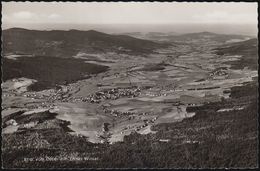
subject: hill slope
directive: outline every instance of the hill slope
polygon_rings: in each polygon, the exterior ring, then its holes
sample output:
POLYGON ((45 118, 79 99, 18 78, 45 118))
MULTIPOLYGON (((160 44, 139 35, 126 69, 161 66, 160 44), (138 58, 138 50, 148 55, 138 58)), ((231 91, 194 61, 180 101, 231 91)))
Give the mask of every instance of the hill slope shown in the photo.
POLYGON ((58 85, 76 82, 77 81, 83 79, 89 78, 90 74, 96 74, 107 71, 109 67, 95 64, 87 63, 82 59, 67 58, 61 59, 63 58, 44 56, 37 56, 33 58, 21 57, 17 60, 15 60, 4 58, 3 61, 2 71, 3 75, 3 82, 11 79, 16 78, 24 77, 37 80, 37 82, 30 86, 29 85, 29 89, 34 91, 38 91, 50 88, 54 88, 58 83, 58 85))
POLYGON ((11 28, 3 31, 3 50, 4 54, 11 53, 16 53, 54 56, 61 57, 67 57, 75 55, 79 52, 105 52, 110 51, 122 53, 149 53, 158 48, 165 46, 166 45, 156 43, 151 41, 134 38, 129 36, 121 35, 112 35, 99 32, 93 30, 85 31, 74 30, 64 31, 58 30, 46 31, 30 30, 18 28, 11 28))
POLYGON ((244 67, 248 67, 252 69, 256 70, 258 65, 258 51, 257 47, 258 42, 257 39, 253 38, 255 39, 248 39, 250 40, 234 43, 232 43, 228 44, 216 49, 216 53, 219 55, 240 55, 243 57, 239 60, 230 62, 230 63, 234 69, 243 69, 244 67))

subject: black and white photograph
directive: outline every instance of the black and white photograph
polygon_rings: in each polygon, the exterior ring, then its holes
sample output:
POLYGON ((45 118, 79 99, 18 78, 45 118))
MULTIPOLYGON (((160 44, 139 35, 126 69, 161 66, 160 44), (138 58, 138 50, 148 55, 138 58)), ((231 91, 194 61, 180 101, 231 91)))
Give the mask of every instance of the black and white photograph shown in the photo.
POLYGON ((141 169, 254 169, 259 167, 258 158, 258 8, 258 2, 136 2, 112 2, 55 2, 19 2, 2 2, 1 49, 1 117, 2 121, 1 132, 1 166, 5 169, 141 169))

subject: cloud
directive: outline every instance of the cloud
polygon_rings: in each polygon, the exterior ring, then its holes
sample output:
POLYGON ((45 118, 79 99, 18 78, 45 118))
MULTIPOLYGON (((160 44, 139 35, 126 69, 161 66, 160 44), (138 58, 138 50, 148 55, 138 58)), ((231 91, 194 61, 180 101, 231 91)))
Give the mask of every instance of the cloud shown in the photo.
POLYGON ((54 13, 49 15, 46 17, 49 19, 58 19, 62 17, 58 14, 54 13))
POLYGON ((21 11, 19 12, 13 13, 13 17, 16 19, 22 20, 26 20, 34 18, 38 17, 37 16, 36 14, 28 11, 21 11))
POLYGON ((28 11, 20 11, 9 14, 10 15, 3 14, 2 21, 6 23, 20 23, 24 22, 29 23, 41 23, 52 22, 50 23, 56 22, 54 23, 59 22, 62 17, 60 14, 54 13, 49 13, 51 14, 45 13, 36 13, 28 11))

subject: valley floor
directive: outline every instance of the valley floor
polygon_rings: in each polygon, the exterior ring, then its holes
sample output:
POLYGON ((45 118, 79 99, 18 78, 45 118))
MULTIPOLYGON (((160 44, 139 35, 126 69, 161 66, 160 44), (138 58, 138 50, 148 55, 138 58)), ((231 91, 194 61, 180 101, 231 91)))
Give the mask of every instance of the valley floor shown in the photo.
POLYGON ((42 168, 46 167, 65 168, 85 167, 90 168, 130 168, 141 168, 145 167, 154 168, 238 168, 242 167, 251 168, 256 167, 257 143, 257 85, 258 72, 248 67, 237 69, 232 68, 232 62, 241 60, 242 55, 219 55, 214 52, 217 45, 206 42, 202 44, 195 42, 180 45, 158 50, 157 54, 151 54, 147 56, 135 56, 119 54, 102 54, 96 55, 80 53, 77 58, 93 61, 97 64, 106 63, 109 69, 99 74, 95 73, 91 74, 89 79, 84 79, 38 91, 28 91, 27 87, 34 84, 35 80, 27 78, 8 80, 3 83, 2 87, 3 153, 3 163, 6 168, 42 168))

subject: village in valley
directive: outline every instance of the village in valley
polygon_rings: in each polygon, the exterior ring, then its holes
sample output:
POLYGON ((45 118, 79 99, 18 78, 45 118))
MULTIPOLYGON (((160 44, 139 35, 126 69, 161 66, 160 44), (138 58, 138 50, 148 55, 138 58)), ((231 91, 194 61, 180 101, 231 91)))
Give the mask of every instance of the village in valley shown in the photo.
MULTIPOLYGON (((97 143, 103 142, 103 138, 99 139, 100 135, 105 124, 109 124, 104 132, 111 132, 110 143, 122 141, 124 136, 136 131, 142 134, 147 134, 152 132, 149 127, 157 123, 170 122, 174 122, 195 114, 186 112, 186 108, 190 106, 200 106, 207 102, 214 102, 229 98, 231 87, 241 85, 252 80, 252 78, 257 76, 257 71, 253 71, 247 68, 240 70, 231 69, 229 64, 225 64, 227 61, 238 60, 242 57, 238 55, 226 55, 222 56, 215 54, 214 48, 218 47, 216 42, 212 43, 208 43, 210 39, 207 38, 199 40, 205 44, 192 43, 188 42, 184 47, 184 45, 169 47, 159 50, 154 54, 143 56, 133 56, 129 55, 122 59, 121 55, 114 54, 113 61, 105 63, 109 67, 109 71, 103 73, 90 75, 91 78, 63 85, 56 85, 54 88, 40 91, 27 91, 27 87, 38 81, 25 78, 14 79, 6 82, 2 85, 3 93, 3 114, 16 111, 25 111, 31 113, 35 113, 45 111, 57 112, 60 117, 67 121, 71 122, 71 130, 75 126, 75 132, 79 131, 78 135, 90 136, 88 140, 97 143), (84 118, 65 117, 70 110, 76 112, 72 115, 83 115, 84 118), (94 117, 95 123, 83 122, 89 119, 85 112, 90 113, 90 118, 94 117), (93 130, 89 131, 90 126, 93 130)), ((90 55, 81 53, 81 58, 93 61, 108 61, 110 56, 103 54, 90 55)), ((4 132, 10 129, 14 132, 25 125, 19 125, 13 120, 12 124, 4 128, 4 132)), ((28 127, 32 130, 33 126, 28 127)))

